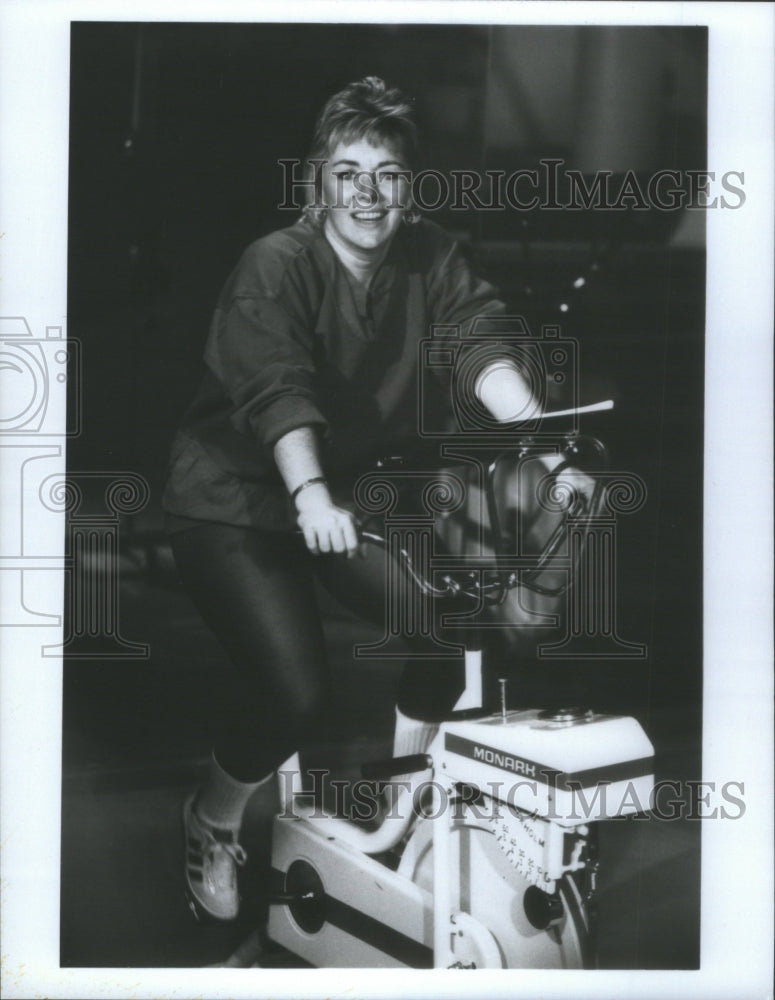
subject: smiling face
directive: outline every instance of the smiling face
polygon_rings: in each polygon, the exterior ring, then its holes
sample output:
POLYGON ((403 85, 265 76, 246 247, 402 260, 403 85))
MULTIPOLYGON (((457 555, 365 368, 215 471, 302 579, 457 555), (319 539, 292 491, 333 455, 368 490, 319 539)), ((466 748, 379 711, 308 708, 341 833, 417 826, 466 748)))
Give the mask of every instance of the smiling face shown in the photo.
POLYGON ((325 226, 332 243, 341 243, 345 250, 364 258, 381 254, 387 247, 400 225, 409 202, 410 184, 407 164, 399 149, 393 145, 383 144, 373 145, 366 138, 336 145, 323 169, 323 201, 328 207, 325 226))

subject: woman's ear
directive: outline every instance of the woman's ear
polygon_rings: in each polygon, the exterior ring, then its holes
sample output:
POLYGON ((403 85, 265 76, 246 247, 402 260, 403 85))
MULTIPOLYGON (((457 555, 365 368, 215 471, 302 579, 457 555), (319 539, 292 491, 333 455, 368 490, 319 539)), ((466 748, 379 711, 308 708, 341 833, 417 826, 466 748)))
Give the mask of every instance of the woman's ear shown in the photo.
POLYGON ((404 224, 409 225, 415 224, 421 221, 422 216, 418 209, 415 206, 411 200, 406 209, 402 220, 404 224))
POLYGON ((303 183, 307 186, 304 193, 306 203, 302 207, 302 217, 317 225, 322 224, 327 214, 327 207, 324 202, 322 186, 322 173, 325 160, 319 157, 310 157, 304 163, 302 170, 303 183))

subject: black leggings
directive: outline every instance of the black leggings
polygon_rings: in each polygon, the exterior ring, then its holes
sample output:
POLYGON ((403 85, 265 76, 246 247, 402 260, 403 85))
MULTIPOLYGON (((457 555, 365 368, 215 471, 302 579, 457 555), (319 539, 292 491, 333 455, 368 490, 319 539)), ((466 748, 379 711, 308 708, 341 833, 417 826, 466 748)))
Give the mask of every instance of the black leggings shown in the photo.
MULTIPOLYGON (((215 756, 227 772, 240 781, 256 781, 272 771, 313 735, 322 718, 329 692, 329 673, 313 575, 346 607, 363 619, 384 624, 386 595, 386 555, 372 544, 364 547, 365 555, 350 560, 340 555, 311 556, 298 536, 211 523, 183 530, 170 536, 178 572, 197 609, 224 647, 235 667, 214 686, 215 756)), ((454 654, 448 659, 409 659, 399 682, 398 707, 409 716, 429 720, 438 719, 453 707, 464 687, 463 657, 454 654)), ((437 611, 436 637, 451 642, 461 639, 441 627, 437 611)), ((428 652, 428 639, 407 640, 414 653, 428 652)), ((445 604, 443 612, 456 610, 445 604)))

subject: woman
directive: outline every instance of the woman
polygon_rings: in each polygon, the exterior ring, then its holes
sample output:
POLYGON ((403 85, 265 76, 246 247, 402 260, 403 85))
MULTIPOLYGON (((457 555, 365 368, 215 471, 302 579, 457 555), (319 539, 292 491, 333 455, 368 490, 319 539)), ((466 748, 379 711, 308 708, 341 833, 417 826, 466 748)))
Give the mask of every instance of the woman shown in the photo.
MULTIPOLYGON (((245 860, 237 836, 249 796, 311 734, 324 706, 327 682, 324 642, 313 590, 313 573, 355 612, 369 618, 384 611, 384 569, 379 555, 355 559, 358 547, 355 516, 347 504, 354 480, 377 455, 406 450, 416 439, 418 345, 434 322, 466 329, 474 317, 501 315, 505 309, 490 286, 474 277, 454 241, 435 225, 420 219, 410 201, 410 173, 416 158, 416 130, 411 105, 401 92, 372 76, 347 86, 327 102, 317 122, 310 158, 325 161, 318 177, 317 203, 292 226, 259 240, 247 249, 221 294, 206 344, 206 376, 176 438, 164 501, 175 559, 185 586, 235 664, 233 674, 218 680, 217 733, 209 775, 197 795, 185 802, 184 817, 188 847, 186 879, 195 903, 215 918, 230 919, 237 915, 236 866, 245 860)), ((461 664, 411 660, 403 672, 398 699, 395 755, 424 750, 439 716, 453 707, 462 686, 461 664)), ((474 384, 479 400, 497 420, 512 419, 532 405, 529 387, 515 366, 499 364, 485 370, 474 384)))

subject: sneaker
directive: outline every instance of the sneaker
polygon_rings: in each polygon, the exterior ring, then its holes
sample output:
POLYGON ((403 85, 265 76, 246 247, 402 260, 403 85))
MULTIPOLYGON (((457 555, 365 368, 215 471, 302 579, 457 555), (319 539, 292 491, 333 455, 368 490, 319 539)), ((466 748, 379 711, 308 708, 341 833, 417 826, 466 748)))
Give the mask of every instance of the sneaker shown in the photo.
POLYGON ((236 918, 239 910, 239 897, 237 881, 237 868, 243 866, 248 858, 245 851, 237 841, 237 831, 232 828, 218 827, 206 822, 199 817, 194 808, 195 793, 185 800, 183 808, 183 821, 186 855, 185 873, 189 904, 197 917, 203 914, 218 920, 228 921, 236 918))

